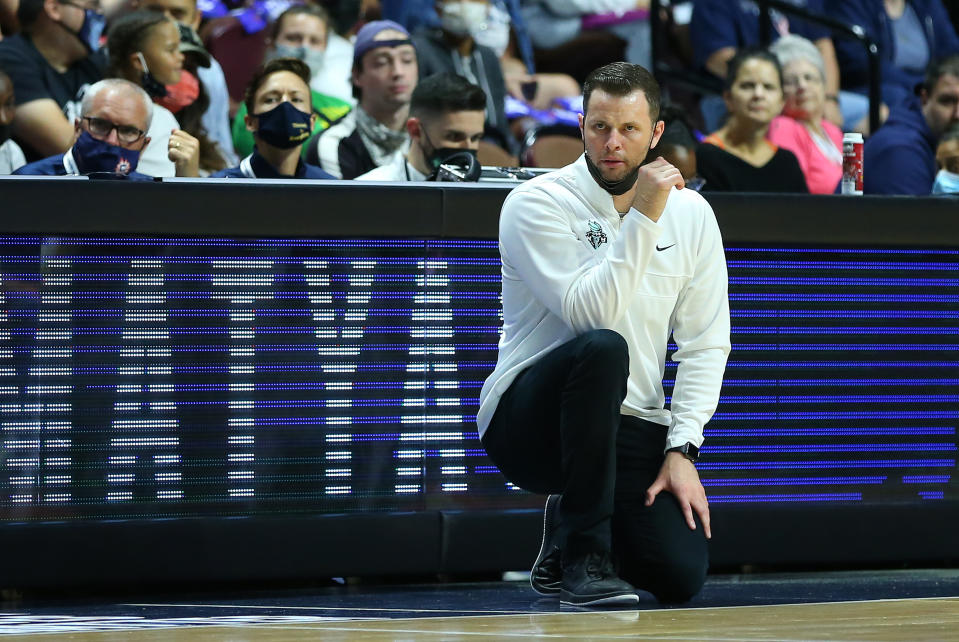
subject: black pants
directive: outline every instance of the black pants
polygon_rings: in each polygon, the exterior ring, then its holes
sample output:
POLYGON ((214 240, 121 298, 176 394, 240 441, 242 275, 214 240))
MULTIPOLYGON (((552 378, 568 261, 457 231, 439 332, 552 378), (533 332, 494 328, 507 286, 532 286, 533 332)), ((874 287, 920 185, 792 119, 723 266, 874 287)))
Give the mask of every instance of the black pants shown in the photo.
POLYGON ((661 602, 687 601, 701 589, 708 565, 708 550, 701 523, 694 532, 688 528, 675 498, 667 492, 660 493, 651 507, 644 506, 645 490, 653 483, 663 463, 667 427, 620 413, 628 376, 628 350, 625 340, 613 330, 596 330, 585 333, 555 349, 519 375, 501 399, 482 441, 487 452, 509 481, 526 490, 540 494, 563 493, 559 510, 564 560, 591 549, 611 550, 618 564, 620 576, 638 588, 653 593, 661 602))

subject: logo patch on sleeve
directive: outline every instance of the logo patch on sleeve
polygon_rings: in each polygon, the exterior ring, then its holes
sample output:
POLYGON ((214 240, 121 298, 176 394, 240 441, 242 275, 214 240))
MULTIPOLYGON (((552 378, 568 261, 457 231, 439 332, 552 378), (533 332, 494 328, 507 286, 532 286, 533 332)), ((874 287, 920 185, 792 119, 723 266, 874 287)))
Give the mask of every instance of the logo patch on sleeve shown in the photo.
POLYGON ((588 223, 588 230, 586 234, 586 238, 594 249, 598 249, 601 244, 608 242, 607 236, 598 221, 590 220, 588 223))

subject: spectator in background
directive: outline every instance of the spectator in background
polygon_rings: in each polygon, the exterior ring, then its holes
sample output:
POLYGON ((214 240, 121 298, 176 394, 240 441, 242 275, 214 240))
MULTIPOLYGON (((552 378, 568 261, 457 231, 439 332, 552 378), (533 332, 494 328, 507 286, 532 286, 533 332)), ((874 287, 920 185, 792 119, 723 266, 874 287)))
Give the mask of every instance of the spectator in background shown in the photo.
POLYGON ((939 169, 933 187, 932 194, 954 194, 959 193, 959 125, 952 125, 942 137, 937 148, 936 159, 939 169))
POLYGON ((322 7, 310 4, 292 6, 282 13, 274 23, 268 43, 267 58, 284 57, 299 58, 309 65, 311 72, 311 87, 317 94, 336 98, 352 104, 353 99, 350 78, 353 48, 349 41, 339 35, 333 30, 330 16, 322 7))
POLYGON ((53 0, 21 0, 17 12, 22 32, 0 41, 0 68, 7 72, 12 80, 18 103, 11 131, 21 145, 29 161, 64 152, 73 144, 74 134, 73 120, 77 113, 75 102, 85 85, 91 84, 103 78, 104 57, 97 51, 104 18, 98 13, 96 0, 79 0, 72 2, 53 0))
MULTIPOLYGON (((298 5, 287 10, 275 21, 265 57, 267 61, 283 57, 299 59, 307 65, 311 73, 312 110, 315 115, 313 135, 326 129, 349 112, 352 106, 345 101, 320 92, 316 88, 317 70, 323 67, 329 29, 329 17, 323 9, 314 5, 298 5)), ((247 104, 244 100, 234 119, 233 128, 233 142, 238 153, 246 157, 253 151, 254 139, 246 123, 247 104)), ((344 79, 348 78, 348 70, 344 75, 344 79)), ((303 142, 305 148, 309 141, 303 142)))
POLYGON ((202 14, 197 8, 197 0, 138 0, 136 7, 162 12, 181 26, 181 49, 185 52, 200 48, 209 64, 201 64, 195 71, 203 91, 207 95, 209 103, 202 114, 201 123, 208 137, 218 146, 220 155, 227 164, 236 162, 236 153, 233 146, 229 117, 230 107, 229 91, 223 69, 219 62, 204 49, 196 32, 202 20, 202 14))
POLYGON ((657 146, 649 151, 643 164, 654 162, 659 156, 679 170, 685 182, 685 187, 699 192, 705 182, 698 175, 696 148, 698 143, 690 125, 686 120, 681 109, 671 105, 663 105, 660 110, 659 120, 663 121, 664 129, 657 146))
MULTIPOLYGON (((959 52, 959 38, 940 0, 824 0, 830 14, 843 22, 862 26, 867 34, 878 43, 881 61, 881 72, 883 101, 891 107, 905 101, 911 101, 916 88, 923 80, 925 71, 930 62, 959 52)), ((863 94, 867 92, 869 73, 868 57, 862 45, 856 41, 836 38, 837 57, 843 72, 843 86, 863 94)))
POLYGON ((440 29, 419 31, 413 38, 419 62, 421 78, 435 73, 450 72, 460 75, 483 89, 487 98, 485 139, 511 154, 518 152, 518 145, 510 130, 505 113, 506 85, 497 55, 491 48, 477 44, 472 35, 486 21, 489 11, 489 2, 485 0, 437 0, 436 4, 440 17, 440 29))
POLYGON ((0 174, 8 174, 27 163, 20 147, 10 137, 10 125, 13 121, 16 112, 14 88, 12 82, 7 74, 0 70, 0 174))
POLYGON ((484 27, 472 34, 476 43, 491 48, 499 59, 507 93, 515 99, 526 102, 536 110, 549 110, 556 99, 580 96, 581 90, 577 81, 568 74, 552 73, 535 73, 531 57, 529 62, 516 56, 523 53, 514 29, 515 19, 500 2, 492 1, 489 6, 489 11, 484 27))
POLYGON ((918 95, 894 109, 886 123, 866 141, 863 160, 864 194, 893 194, 926 195, 931 193, 936 176, 936 153, 938 142, 945 132, 959 123, 959 55, 953 55, 930 66, 918 95))
POLYGON ((241 161, 239 166, 217 173, 213 177, 240 178, 290 178, 329 179, 334 178, 319 167, 302 162, 300 150, 302 143, 310 137, 317 116, 312 108, 309 81, 312 73, 305 62, 292 58, 276 58, 264 64, 255 74, 246 92, 245 101, 247 112, 245 123, 255 139, 256 146, 252 153, 241 161))
MULTIPOLYGON (((690 25, 690 34, 696 66, 722 79, 726 78, 728 63, 738 50, 760 46, 760 12, 755 0, 695 0, 690 25)), ((829 30, 787 16, 776 11, 770 11, 771 33, 774 40, 788 34, 801 35, 814 43, 823 58, 825 74, 826 119, 847 130, 867 131, 868 98, 852 92, 840 92, 841 75, 834 45, 829 30)), ((718 127, 724 114, 722 103, 706 99, 701 106, 708 130, 718 127)), ((815 13, 824 13, 823 0, 793 0, 794 4, 815 13)))
POLYGON ((179 83, 167 87, 168 99, 173 105, 170 109, 175 115, 182 129, 198 139, 200 156, 199 161, 200 174, 205 176, 227 167, 226 155, 221 151, 218 143, 211 138, 204 124, 204 115, 208 110, 210 99, 205 87, 199 79, 199 70, 212 66, 212 57, 204 48, 198 36, 190 27, 177 23, 180 35, 180 51, 184 56, 183 68, 179 83))
POLYGON ((482 89, 456 74, 444 73, 427 77, 418 84, 412 95, 409 118, 406 125, 411 141, 410 147, 405 157, 399 157, 390 164, 376 168, 358 177, 357 180, 381 181, 415 181, 434 180, 440 165, 455 156, 465 153, 475 158, 484 130, 486 96, 482 89))
POLYGON ((185 106, 180 103, 182 93, 171 95, 168 88, 180 83, 184 57, 180 50, 180 33, 177 24, 160 12, 141 10, 124 16, 112 24, 109 34, 108 45, 110 56, 109 76, 124 78, 141 86, 153 100, 155 104, 149 132, 150 144, 144 149, 139 162, 140 170, 147 175, 163 177, 199 175, 200 141, 193 135, 181 129, 180 124, 170 109, 185 106))
POLYGON ((773 43, 769 50, 778 58, 783 70, 783 84, 785 103, 783 114, 773 119, 768 136, 770 141, 782 148, 791 151, 797 158, 806 180, 810 193, 831 194, 835 192, 842 175, 842 133, 837 126, 824 118, 825 97, 825 72, 821 56, 813 44, 800 36, 787 35, 773 43))
POLYGON ((553 49, 575 40, 584 30, 597 29, 608 31, 626 42, 624 57, 627 62, 639 64, 645 68, 651 68, 651 40, 648 16, 650 4, 649 0, 528 0, 523 2, 523 13, 534 46, 540 49, 553 49))
MULTIPOLYGON (((532 45, 520 7, 519 0, 490 0, 488 14, 484 22, 470 32, 476 43, 491 48, 499 59, 507 92, 515 99, 527 101, 536 109, 542 110, 549 109, 555 98, 580 95, 580 85, 570 75, 562 73, 536 73, 532 45)), ((404 24, 409 31, 414 32, 419 28, 428 29, 438 29, 441 23, 435 8, 435 0, 382 0, 383 17, 404 24)))
POLYGON ((363 26, 358 33, 354 46, 352 81, 358 104, 349 114, 311 140, 306 157, 307 161, 320 167, 337 178, 352 179, 376 167, 389 164, 406 153, 410 141, 406 129, 410 99, 418 78, 417 53, 405 28, 391 21, 373 21, 363 26))
POLYGON ((66 152, 21 167, 14 174, 19 175, 74 176, 85 175, 93 177, 138 180, 151 180, 150 176, 136 172, 140 154, 150 141, 148 134, 153 106, 148 95, 137 85, 122 79, 105 79, 87 88, 81 105, 80 116, 74 121, 74 142, 66 152))
POLYGON ((729 63, 729 71, 723 96, 729 115, 725 125, 704 140, 697 150, 697 162, 699 173, 705 181, 703 191, 772 192, 809 192, 797 158, 792 153, 775 145, 768 140, 767 135, 771 121, 781 112, 783 105, 782 72, 776 58, 766 50, 744 50, 737 53, 729 63))

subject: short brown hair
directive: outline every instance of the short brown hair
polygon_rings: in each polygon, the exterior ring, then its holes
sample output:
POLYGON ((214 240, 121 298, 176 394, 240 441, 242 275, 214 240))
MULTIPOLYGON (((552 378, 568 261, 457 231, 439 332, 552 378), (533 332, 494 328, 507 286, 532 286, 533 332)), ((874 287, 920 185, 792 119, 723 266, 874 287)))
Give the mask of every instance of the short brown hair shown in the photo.
POLYGON ((927 66, 925 78, 921 87, 930 95, 942 76, 951 75, 959 79, 959 54, 954 54, 938 60, 934 60, 927 66))
MULTIPOLYGON (((309 90, 310 88, 311 72, 308 65, 299 59, 291 58, 276 58, 261 65, 254 74, 244 93, 244 102, 250 115, 253 115, 254 98, 256 93, 268 77, 276 72, 287 71, 292 72, 303 80, 309 90)), ((312 91, 310 91, 310 103, 312 111, 312 91)))
POLYGON ((272 25, 271 36, 271 40, 275 43, 284 21, 289 16, 300 14, 310 15, 318 18, 324 23, 327 36, 329 35, 331 23, 331 18, 329 13, 321 6, 312 4, 295 5, 282 12, 272 25))
POLYGON ((616 96, 626 96, 636 91, 643 91, 648 105, 652 123, 658 122, 661 102, 661 93, 658 83, 651 73, 642 66, 624 62, 613 62, 598 68, 589 74, 583 86, 583 106, 584 116, 588 108, 590 96, 595 89, 599 89, 616 96))

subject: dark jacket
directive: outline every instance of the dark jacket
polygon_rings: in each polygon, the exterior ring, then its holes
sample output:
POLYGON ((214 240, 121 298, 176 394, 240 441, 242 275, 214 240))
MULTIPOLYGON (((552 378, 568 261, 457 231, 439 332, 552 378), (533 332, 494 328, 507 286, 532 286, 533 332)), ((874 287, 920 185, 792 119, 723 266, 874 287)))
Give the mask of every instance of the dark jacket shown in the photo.
POLYGON ((334 179, 336 178, 319 167, 300 160, 293 177, 281 175, 272 165, 255 150, 252 154, 242 160, 239 166, 225 169, 213 174, 210 178, 246 178, 269 179, 334 179))
MULTIPOLYGON (((505 114, 505 104, 506 88, 499 61, 491 48, 475 45, 469 60, 470 69, 487 96, 486 122, 485 126, 486 134, 494 143, 515 154, 518 146, 510 131, 505 114)), ((450 72, 466 77, 461 66, 459 53, 453 51, 440 30, 419 31, 412 39, 417 53, 420 79, 437 73, 450 72)))
MULTIPOLYGON (((64 162, 64 154, 59 154, 54 156, 48 157, 23 166, 14 171, 12 175, 57 176, 66 176, 67 172, 64 162)), ((154 181, 153 177, 134 171, 125 176, 118 176, 103 174, 95 176, 97 178, 123 180, 146 181, 154 181)))
MULTIPOLYGON (((916 85, 923 81, 923 74, 910 72, 895 66, 896 44, 891 21, 886 13, 882 0, 827 0, 826 7, 830 14, 845 23, 860 25, 870 37, 877 41, 880 53, 883 100, 892 107, 912 94, 916 85)), ((913 8, 922 26, 928 46, 931 61, 959 52, 959 38, 940 0, 907 0, 907 4, 913 8)), ((862 91, 868 86, 869 76, 868 57, 864 48, 857 40, 835 37, 835 46, 839 65, 842 70, 842 84, 844 88, 862 91)))
POLYGON ((931 193, 937 170, 935 156, 937 141, 929 127, 921 110, 919 99, 914 96, 910 101, 893 110, 886 123, 865 143, 863 165, 864 193, 873 194, 927 195, 931 193))

